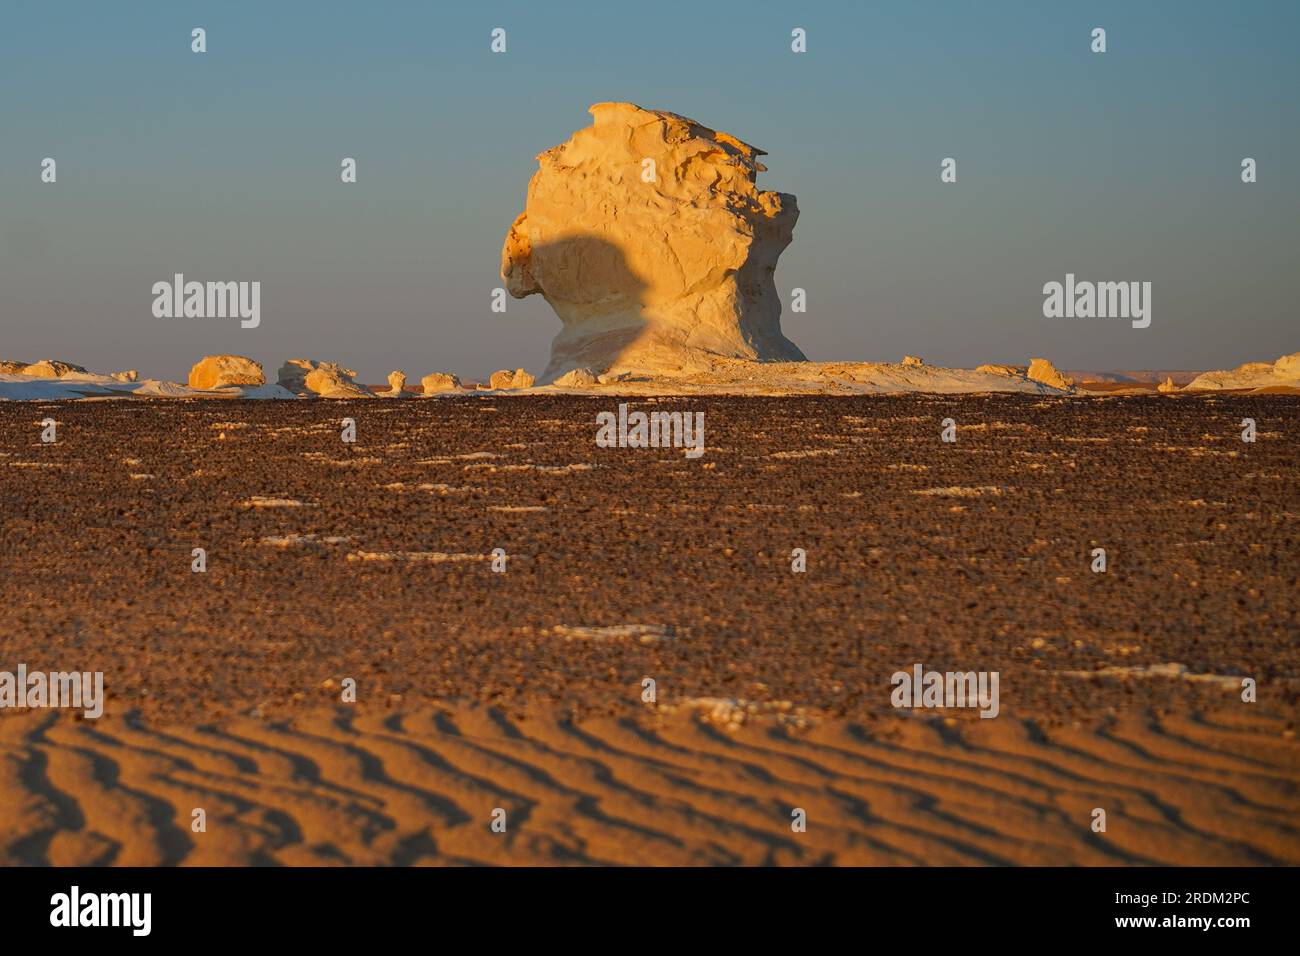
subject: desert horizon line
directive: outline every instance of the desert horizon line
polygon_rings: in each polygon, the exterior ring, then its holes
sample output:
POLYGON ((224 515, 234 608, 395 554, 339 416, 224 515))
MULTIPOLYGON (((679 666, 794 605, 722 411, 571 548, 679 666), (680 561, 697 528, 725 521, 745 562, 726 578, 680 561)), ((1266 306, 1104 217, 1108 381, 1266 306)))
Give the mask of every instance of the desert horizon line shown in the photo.
POLYGON ((68 361, 47 359, 34 363, 0 359, 0 400, 48 400, 110 397, 295 399, 314 398, 338 399, 432 397, 508 391, 519 393, 570 391, 591 394, 750 394, 761 395, 1015 392, 1071 396, 1102 390, 1169 393, 1225 390, 1292 393, 1300 389, 1300 352, 1222 370, 1095 370, 1070 373, 1060 371, 1051 360, 1034 356, 1025 364, 984 363, 971 370, 930 365, 920 357, 906 354, 899 362, 819 362, 808 360, 738 359, 694 351, 696 367, 643 369, 610 357, 594 367, 553 360, 539 378, 523 368, 496 370, 484 381, 438 370, 418 377, 419 385, 408 386, 406 372, 394 369, 387 375, 387 388, 358 381, 358 373, 337 362, 297 357, 285 360, 270 378, 262 362, 241 354, 207 354, 192 366, 184 383, 141 376, 137 368, 102 374, 68 361), (698 366, 702 355, 709 363, 702 371, 698 366))

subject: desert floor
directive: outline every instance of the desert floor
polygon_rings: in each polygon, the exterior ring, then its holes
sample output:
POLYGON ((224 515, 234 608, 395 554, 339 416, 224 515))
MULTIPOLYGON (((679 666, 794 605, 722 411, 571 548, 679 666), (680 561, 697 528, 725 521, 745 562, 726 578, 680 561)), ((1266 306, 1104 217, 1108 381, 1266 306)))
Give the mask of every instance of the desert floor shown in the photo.
POLYGON ((634 399, 636 409, 704 411, 707 452, 693 461, 677 450, 596 448, 596 412, 617 410, 617 397, 462 397, 458 399, 282 402, 128 400, 0 404, 0 669, 103 671, 109 704, 99 721, 51 710, 0 710, 0 863, 427 863, 1300 864, 1300 612, 1300 443, 1296 396, 952 396, 634 399), (1001 714, 892 708, 890 675, 920 662, 929 670, 998 671, 1001 714), (1258 441, 1241 442, 1241 419, 1256 419, 1258 441), (356 443, 340 441, 341 419, 356 419, 356 443), (1095 547, 1107 549, 1107 572, 1089 570, 1095 547), (40 441, 44 418, 57 420, 57 443, 40 441), (1258 702, 1242 702, 1242 678, 1257 681, 1258 702), (941 420, 952 417, 959 440, 940 442, 941 420), (791 572, 793 548, 806 549, 807 571, 791 572), (193 548, 206 549, 207 571, 191 571, 193 548), (1093 808, 1107 811, 1106 833, 1091 830, 1093 808), (191 830, 194 809, 206 811, 206 832, 191 830), (791 829, 795 808, 807 812, 806 832, 791 829), (506 832, 489 828, 495 809, 505 810, 506 832), (496 548, 506 552, 506 573, 491 570, 496 548))

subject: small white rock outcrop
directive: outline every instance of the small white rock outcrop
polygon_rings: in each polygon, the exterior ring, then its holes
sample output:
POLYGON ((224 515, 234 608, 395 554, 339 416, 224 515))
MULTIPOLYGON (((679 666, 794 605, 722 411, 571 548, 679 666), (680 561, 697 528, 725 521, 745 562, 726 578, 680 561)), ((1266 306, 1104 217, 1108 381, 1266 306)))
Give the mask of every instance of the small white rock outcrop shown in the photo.
POLYGON ((372 391, 353 381, 357 373, 332 362, 320 362, 308 359, 295 358, 287 361, 280 369, 278 375, 278 384, 296 395, 316 395, 327 398, 374 398, 372 391))
POLYGON ((224 355, 207 355, 193 366, 188 377, 188 383, 191 388, 208 390, 232 386, 260 386, 267 383, 261 364, 244 356, 224 355))
POLYGON ((534 377, 523 369, 519 368, 512 372, 508 370, 497 371, 491 375, 489 382, 491 389, 521 389, 533 387, 535 381, 534 377))
POLYGON ((458 391, 464 389, 458 376, 448 373, 432 373, 423 377, 421 384, 424 394, 431 394, 448 391, 458 391))

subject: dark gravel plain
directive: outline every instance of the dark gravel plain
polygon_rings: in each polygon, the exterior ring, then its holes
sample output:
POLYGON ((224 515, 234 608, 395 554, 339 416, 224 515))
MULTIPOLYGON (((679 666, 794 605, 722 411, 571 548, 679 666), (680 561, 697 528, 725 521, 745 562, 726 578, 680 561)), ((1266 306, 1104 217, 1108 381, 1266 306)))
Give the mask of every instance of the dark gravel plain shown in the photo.
POLYGON ((1083 679, 1073 672, 1176 663, 1194 674, 1257 678, 1260 710, 1294 719, 1300 690, 1298 397, 1283 396, 1114 397, 952 396, 626 399, 639 409, 704 411, 708 451, 695 461, 672 449, 598 449, 595 413, 617 408, 618 397, 496 396, 433 400, 273 402, 144 400, 0 404, 0 668, 104 670, 110 712, 198 722, 248 712, 274 717, 337 700, 339 680, 356 678, 361 709, 455 699, 497 704, 509 712, 542 701, 579 716, 641 709, 641 678, 655 677, 661 705, 701 696, 791 702, 810 711, 868 720, 891 713, 889 674, 921 661, 930 670, 999 670, 1003 714, 1084 722, 1134 708, 1162 711, 1238 704, 1239 692, 1219 682, 1162 677, 1083 679), (669 640, 565 636, 557 627, 664 626, 669 640), (40 443, 40 420, 57 419, 58 443, 40 443), (1090 571, 1093 547, 1107 549, 1107 573, 1090 571), (791 549, 807 549, 807 572, 791 572, 791 549), (957 421, 957 443, 939 441, 944 417, 957 421), (207 573, 190 571, 194 547, 207 549, 207 573), (1258 441, 1241 442, 1241 419, 1257 420, 1258 441), (356 419, 357 442, 340 441, 342 418, 356 419), (492 549, 507 551, 507 573, 491 572, 492 549), (250 506, 257 495, 301 505, 250 506))

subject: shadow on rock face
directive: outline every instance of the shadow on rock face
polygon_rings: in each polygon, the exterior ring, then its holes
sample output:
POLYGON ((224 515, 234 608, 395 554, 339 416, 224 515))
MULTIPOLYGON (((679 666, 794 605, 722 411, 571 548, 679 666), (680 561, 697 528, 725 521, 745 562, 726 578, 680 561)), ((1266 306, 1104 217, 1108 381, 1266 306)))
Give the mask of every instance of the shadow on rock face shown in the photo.
POLYGON ((756 263, 744 270, 707 273, 690 287, 673 282, 668 289, 645 282, 619 247, 595 235, 571 235, 536 246, 527 245, 527 254, 502 268, 510 291, 516 298, 542 293, 564 325, 552 343, 550 362, 538 381, 545 385, 572 368, 590 368, 595 374, 624 372, 683 373, 707 371, 718 358, 764 361, 804 361, 805 355, 779 331, 780 302, 775 287, 773 268, 756 263))
POLYGON ((638 346, 651 334, 651 323, 646 314, 646 285, 629 265, 621 249, 598 236, 574 235, 526 249, 526 254, 503 269, 511 294, 519 298, 541 292, 564 324, 552 344, 551 360, 539 380, 544 384, 573 368, 589 368, 598 375, 608 371, 638 352, 638 346), (512 281, 519 276, 528 276, 529 284, 512 281))

